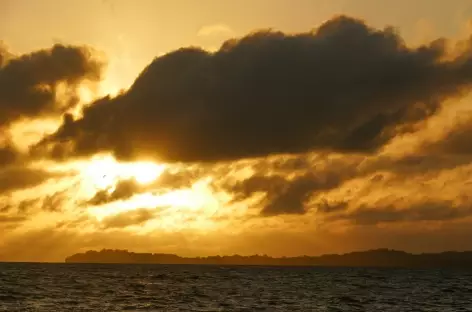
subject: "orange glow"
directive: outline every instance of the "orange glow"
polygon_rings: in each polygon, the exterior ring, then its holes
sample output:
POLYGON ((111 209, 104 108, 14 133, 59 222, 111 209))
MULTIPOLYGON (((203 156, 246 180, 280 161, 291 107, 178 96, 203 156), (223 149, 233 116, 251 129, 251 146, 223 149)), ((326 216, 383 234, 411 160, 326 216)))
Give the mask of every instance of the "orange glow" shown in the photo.
POLYGON ((95 157, 87 164, 83 170, 83 177, 85 181, 92 184, 95 188, 100 189, 111 188, 117 181, 124 179, 134 179, 141 184, 147 184, 156 180, 162 173, 165 169, 167 165, 148 162, 120 163, 110 156, 103 156, 99 157, 95 157))

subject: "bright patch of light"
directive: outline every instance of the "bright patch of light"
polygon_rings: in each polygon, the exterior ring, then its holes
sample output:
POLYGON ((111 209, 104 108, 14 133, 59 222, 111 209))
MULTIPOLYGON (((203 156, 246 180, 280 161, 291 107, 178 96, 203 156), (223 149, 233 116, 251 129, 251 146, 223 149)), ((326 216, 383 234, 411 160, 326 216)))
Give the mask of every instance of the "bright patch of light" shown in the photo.
POLYGON ((144 162, 122 163, 118 162, 111 156, 94 157, 89 163, 85 165, 85 169, 83 170, 84 178, 87 182, 92 183, 96 189, 104 189, 109 188, 115 185, 117 181, 125 179, 135 179, 138 183, 147 184, 156 180, 162 173, 165 169, 165 164, 157 164, 150 162, 144 162))
POLYGON ((36 119, 32 120, 24 120, 14 123, 8 130, 8 138, 12 139, 16 147, 17 147, 24 151, 27 151, 29 147, 40 141, 41 139, 50 134, 55 132, 60 125, 61 120, 57 119, 36 119))
POLYGON ((169 228, 162 225, 172 223, 173 227, 177 226, 174 221, 186 218, 184 217, 195 213, 203 218, 207 218, 213 215, 219 206, 219 201, 212 193, 209 187, 210 179, 203 179, 193 184, 191 188, 172 191, 164 194, 153 194, 149 192, 136 195, 131 200, 115 202, 103 206, 91 208, 89 212, 100 222, 107 217, 136 209, 158 209, 162 211, 159 217, 159 222, 153 224, 159 227, 169 228))
POLYGON ((96 95, 91 89, 91 88, 85 85, 80 85, 82 86, 79 86, 77 91, 80 99, 80 102, 83 103, 87 104, 93 101, 96 95))

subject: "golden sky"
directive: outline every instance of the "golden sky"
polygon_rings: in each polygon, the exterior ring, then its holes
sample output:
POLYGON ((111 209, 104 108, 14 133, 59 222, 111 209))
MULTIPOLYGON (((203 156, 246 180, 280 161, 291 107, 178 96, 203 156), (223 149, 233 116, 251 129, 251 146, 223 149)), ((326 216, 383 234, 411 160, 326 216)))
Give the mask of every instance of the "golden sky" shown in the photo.
POLYGON ((416 252, 471 249, 472 219, 472 109, 469 89, 472 85, 472 0, 419 0, 413 1, 339 0, 141 1, 113 0, 0 0, 0 261, 62 261, 67 255, 91 249, 113 248, 144 252, 168 252, 186 256, 225 254, 314 255, 384 247, 416 252))

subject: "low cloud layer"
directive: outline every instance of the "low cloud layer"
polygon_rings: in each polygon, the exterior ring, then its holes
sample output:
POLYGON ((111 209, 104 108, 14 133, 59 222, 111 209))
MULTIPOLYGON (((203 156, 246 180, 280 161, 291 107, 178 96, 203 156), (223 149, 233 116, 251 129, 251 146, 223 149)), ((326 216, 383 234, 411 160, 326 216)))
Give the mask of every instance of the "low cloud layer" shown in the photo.
POLYGON ((85 109, 83 118, 75 120, 68 115, 58 132, 43 142, 41 146, 55 156, 86 155, 108 150, 120 159, 133 159, 141 156, 154 157, 159 160, 191 162, 228 160, 282 153, 296 153, 310 151, 372 152, 381 147, 396 135, 413 130, 416 123, 427 118, 436 112, 442 100, 462 94, 472 83, 472 60, 469 49, 452 59, 446 59, 446 41, 439 39, 418 48, 407 47, 401 37, 391 28, 375 29, 358 20, 347 17, 336 17, 326 22, 314 31, 290 35, 279 32, 263 31, 225 42, 218 52, 212 53, 194 48, 181 49, 155 59, 141 74, 127 92, 115 98, 103 98, 85 109))
POLYGON ((102 222, 103 227, 108 229, 117 228, 125 228, 129 226, 138 226, 143 224, 151 220, 156 217, 158 211, 154 209, 148 209, 140 208, 142 209, 137 209, 130 211, 125 212, 105 218, 102 222))
POLYGON ((383 224, 431 222, 445 222, 472 217, 472 202, 456 203, 451 200, 435 200, 431 199, 416 203, 412 202, 405 205, 405 201, 399 200, 394 203, 383 205, 379 202, 374 205, 361 205, 358 207, 349 207, 349 203, 339 203, 335 206, 327 208, 327 206, 321 207, 318 211, 320 217, 324 217, 325 222, 342 221, 346 221, 353 225, 362 226, 369 226, 383 224))
POLYGON ((8 167, 0 170, 0 195, 3 195, 13 191, 26 189, 31 188, 37 186, 54 177, 60 177, 61 175, 52 173, 45 170, 33 168, 23 167, 8 167))
POLYGON ((145 187, 141 187, 137 181, 133 179, 127 180, 121 180, 117 182, 113 190, 109 189, 100 190, 91 198, 85 204, 94 205, 102 205, 111 202, 119 200, 125 200, 131 198, 134 194, 138 192, 145 187))
POLYGON ((193 168, 188 168, 172 169, 166 169, 156 180, 151 183, 139 183, 135 178, 131 178, 119 180, 113 185, 107 188, 99 190, 90 198, 83 203, 85 205, 95 206, 104 205, 112 202, 129 200, 135 195, 150 192, 156 194, 162 194, 172 190, 189 188, 194 183, 205 176, 210 171, 200 167, 191 169, 193 168))
POLYGON ((0 168, 1 168, 6 165, 8 165, 14 162, 18 159, 19 155, 19 153, 13 146, 9 145, 3 145, 5 146, 0 146, 0 168))
POLYGON ((464 112, 460 112, 456 115, 450 128, 444 131, 443 137, 438 140, 431 142, 426 142, 424 145, 424 149, 430 153, 436 153, 452 155, 463 155, 472 156, 472 146, 471 142, 472 134, 472 111, 466 111, 464 112))
POLYGON ((240 201, 251 197, 258 193, 263 194, 263 198, 256 206, 262 206, 261 214, 267 216, 283 214, 304 214, 311 208, 308 204, 310 197, 316 193, 332 189, 338 186, 353 173, 338 171, 334 168, 329 168, 333 171, 317 171, 310 168, 306 169, 312 171, 293 178, 287 178, 282 175, 274 175, 266 176, 259 174, 254 175, 248 178, 226 187, 229 192, 233 194, 235 201, 240 201))

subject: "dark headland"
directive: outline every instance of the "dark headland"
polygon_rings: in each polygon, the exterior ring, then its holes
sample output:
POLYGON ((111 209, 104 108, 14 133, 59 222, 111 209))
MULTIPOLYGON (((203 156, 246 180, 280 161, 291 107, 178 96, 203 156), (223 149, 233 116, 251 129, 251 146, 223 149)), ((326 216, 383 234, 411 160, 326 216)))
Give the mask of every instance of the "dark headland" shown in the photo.
POLYGON ((401 251, 386 249, 381 249, 348 253, 339 255, 333 254, 318 256, 310 256, 286 257, 276 258, 264 255, 242 256, 238 255, 228 256, 188 257, 182 257, 172 254, 148 253, 140 253, 130 252, 126 250, 115 250, 105 249, 100 251, 88 251, 84 253, 75 254, 65 259, 65 263, 98 263, 149 264, 176 264, 219 265, 251 265, 274 266, 329 266, 362 267, 401 267, 424 268, 472 268, 472 251, 413 254, 401 251))

